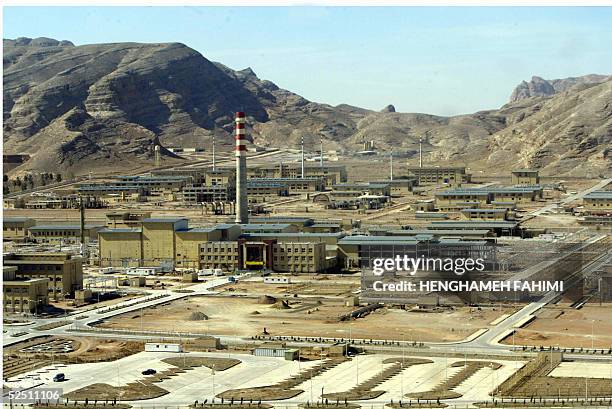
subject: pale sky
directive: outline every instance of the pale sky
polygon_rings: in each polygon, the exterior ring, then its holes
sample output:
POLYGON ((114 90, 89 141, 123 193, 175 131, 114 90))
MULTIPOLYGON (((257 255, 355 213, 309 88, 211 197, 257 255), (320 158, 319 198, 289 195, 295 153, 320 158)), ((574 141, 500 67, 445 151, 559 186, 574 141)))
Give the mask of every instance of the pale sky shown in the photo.
POLYGON ((115 42, 181 42, 193 48, 210 60, 220 62, 234 69, 252 68, 258 76, 313 101, 335 105, 343 103, 378 110, 391 103, 401 112, 420 112, 442 115, 453 115, 500 107, 506 102, 514 86, 534 75, 551 79, 595 73, 612 74, 612 7, 606 7, 336 7, 144 7, 4 7, 3 38, 48 37, 80 44, 115 42))

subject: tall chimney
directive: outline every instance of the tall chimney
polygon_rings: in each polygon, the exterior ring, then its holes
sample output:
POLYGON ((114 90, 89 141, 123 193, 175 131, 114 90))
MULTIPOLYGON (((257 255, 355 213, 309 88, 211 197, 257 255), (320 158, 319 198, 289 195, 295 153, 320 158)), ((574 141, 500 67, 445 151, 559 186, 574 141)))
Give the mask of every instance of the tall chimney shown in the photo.
POLYGON ((245 129, 246 121, 244 112, 236 112, 235 117, 235 140, 236 144, 235 148, 236 166, 236 217, 235 222, 239 224, 244 224, 248 223, 248 212, 247 183, 246 150, 245 129))
POLYGON ((301 140, 301 178, 305 178, 305 169, 304 146, 304 138, 302 135, 301 140))
POLYGON ((155 145, 155 167, 158 168, 160 167, 160 147, 159 145, 155 145))

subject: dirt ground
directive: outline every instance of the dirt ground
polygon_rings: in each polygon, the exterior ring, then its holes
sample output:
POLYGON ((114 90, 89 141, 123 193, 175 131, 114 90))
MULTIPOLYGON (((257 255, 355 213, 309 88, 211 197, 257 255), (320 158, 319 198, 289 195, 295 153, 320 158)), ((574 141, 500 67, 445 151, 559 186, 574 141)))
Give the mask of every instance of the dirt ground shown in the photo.
MULTIPOLYGON (((289 298, 289 308, 284 308, 277 304, 259 304, 257 297, 192 297, 188 300, 179 300, 168 305, 149 310, 144 313, 142 324, 143 330, 157 330, 162 327, 172 331, 184 331, 225 335, 247 336, 262 335, 264 328, 271 336, 313 336, 345 338, 382 339, 420 341, 454 341, 462 339, 486 325, 505 312, 498 309, 484 309, 480 311, 467 307, 428 313, 382 308, 362 318, 351 321, 339 321, 338 317, 351 311, 357 307, 348 307, 340 300, 326 300, 322 302, 311 299, 289 298), (192 320, 191 315, 196 312, 202 312, 208 319, 192 320)), ((115 317, 101 324, 104 328, 140 329, 141 321, 138 313, 130 313, 115 317)))
MULTIPOLYGON (((547 306, 537 318, 525 327, 518 330, 514 337, 514 342, 518 345, 549 346, 556 346, 570 348, 575 347, 594 348, 612 348, 612 303, 605 303, 601 306, 597 303, 589 303, 578 310, 569 307, 547 306)), ((512 344, 512 337, 508 337, 502 342, 506 344, 512 344)))
MULTIPOLYGON (((224 293, 240 295, 262 295, 266 294, 271 295, 288 295, 299 294, 303 296, 329 296, 346 297, 351 295, 353 291, 359 289, 360 283, 360 277, 349 275, 307 275, 291 276, 287 276, 292 282, 288 284, 277 284, 265 283, 262 281, 240 281, 237 283, 230 283, 218 288, 224 293)), ((275 277, 281 277, 284 275, 275 275, 275 277)))

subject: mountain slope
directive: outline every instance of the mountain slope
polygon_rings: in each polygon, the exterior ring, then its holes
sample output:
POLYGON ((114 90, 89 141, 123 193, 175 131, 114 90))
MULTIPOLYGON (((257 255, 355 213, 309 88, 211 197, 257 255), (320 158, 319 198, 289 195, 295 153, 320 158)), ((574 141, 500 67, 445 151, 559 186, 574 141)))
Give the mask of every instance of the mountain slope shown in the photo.
MULTIPOLYGON (((319 138, 324 137, 326 148, 349 152, 361 150, 363 141, 374 140, 378 150, 394 149, 410 157, 418 148, 418 138, 423 135, 426 162, 441 164, 458 164, 500 172, 516 167, 540 167, 551 173, 604 173, 610 170, 609 148, 611 144, 610 118, 612 109, 610 77, 594 76, 547 81, 538 78, 518 86, 510 103, 499 109, 452 117, 396 112, 392 104, 378 112, 348 105, 332 106, 309 101, 268 81, 259 79, 251 69, 235 71, 219 63, 212 62, 183 44, 142 44, 134 43, 100 44, 76 46, 66 41, 22 38, 4 41, 4 153, 29 153, 33 158, 13 171, 67 171, 79 174, 90 170, 116 172, 120 169, 136 169, 152 165, 153 146, 209 146, 213 134, 228 150, 233 143, 233 111, 246 110, 251 134, 258 146, 297 148, 303 136, 308 150, 318 150, 319 138)), ((180 162, 164 149, 164 163, 180 162)))

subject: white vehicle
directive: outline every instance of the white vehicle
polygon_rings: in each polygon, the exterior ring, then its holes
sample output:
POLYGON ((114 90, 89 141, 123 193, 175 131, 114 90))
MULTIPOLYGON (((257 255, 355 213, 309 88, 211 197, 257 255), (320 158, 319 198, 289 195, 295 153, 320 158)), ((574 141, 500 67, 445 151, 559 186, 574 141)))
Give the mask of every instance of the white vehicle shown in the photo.
POLYGON ((210 276, 214 275, 214 270, 212 269, 200 269, 198 272, 198 276, 210 276))
POLYGON ((226 274, 220 269, 214 269, 214 275, 217 276, 223 276, 226 274))

